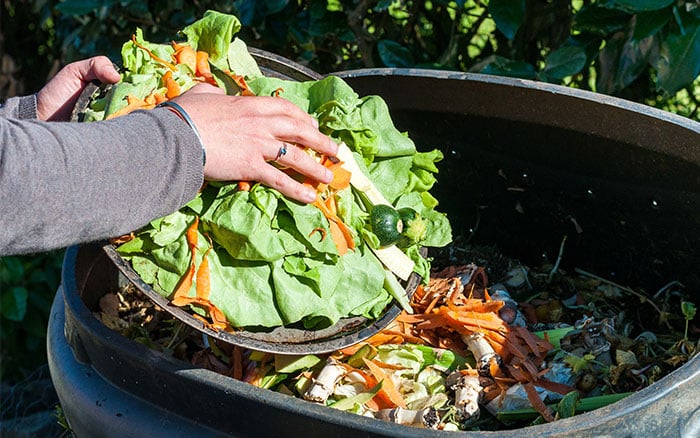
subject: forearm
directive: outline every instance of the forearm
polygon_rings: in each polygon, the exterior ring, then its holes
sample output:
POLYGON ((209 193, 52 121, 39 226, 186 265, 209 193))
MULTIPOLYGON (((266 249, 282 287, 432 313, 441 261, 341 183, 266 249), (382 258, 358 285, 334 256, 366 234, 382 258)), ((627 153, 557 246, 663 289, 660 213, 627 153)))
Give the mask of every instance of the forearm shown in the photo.
POLYGON ((25 253, 59 248, 72 244, 117 236, 137 229, 154 219, 175 211, 195 196, 203 181, 201 151, 193 132, 174 114, 165 108, 146 112, 139 112, 110 121, 90 123, 47 123, 0 118, 0 254, 25 253))

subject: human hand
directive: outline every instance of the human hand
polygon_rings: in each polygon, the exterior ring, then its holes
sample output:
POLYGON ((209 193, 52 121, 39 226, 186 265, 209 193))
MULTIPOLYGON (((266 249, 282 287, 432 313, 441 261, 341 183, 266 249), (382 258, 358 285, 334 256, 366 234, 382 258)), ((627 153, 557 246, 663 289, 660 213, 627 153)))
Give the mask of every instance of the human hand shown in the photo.
POLYGON ((39 120, 48 121, 67 121, 80 94, 90 81, 97 80, 106 83, 115 83, 120 80, 120 76, 109 59, 103 56, 100 56, 74 62, 65 66, 37 93, 37 116, 39 120))
POLYGON ((187 112, 199 131, 206 150, 207 160, 204 169, 205 179, 212 180, 258 181, 294 199, 304 202, 311 202, 316 199, 316 192, 300 183, 279 168, 288 167, 315 181, 327 183, 333 179, 333 174, 297 145, 304 146, 323 154, 335 157, 338 147, 336 143, 318 130, 318 124, 314 118, 292 103, 282 98, 261 96, 227 96, 218 88, 203 84, 195 87, 174 100, 187 112), (277 157, 284 146, 287 154, 277 157))

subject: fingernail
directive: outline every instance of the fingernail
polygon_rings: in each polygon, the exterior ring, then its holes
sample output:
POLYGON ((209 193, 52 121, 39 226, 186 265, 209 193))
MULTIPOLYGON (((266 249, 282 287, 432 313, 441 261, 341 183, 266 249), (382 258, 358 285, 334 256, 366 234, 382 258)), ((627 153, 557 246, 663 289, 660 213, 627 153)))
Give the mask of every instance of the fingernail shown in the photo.
POLYGON ((335 140, 331 139, 331 144, 335 147, 335 151, 334 154, 338 154, 337 153, 339 149, 339 145, 335 140))
POLYGON ((315 190, 309 189, 310 190, 305 190, 303 194, 302 195, 305 202, 310 203, 316 200, 317 194, 315 190))
POLYGON ((319 124, 318 120, 317 120, 314 118, 312 118, 312 123, 314 127, 318 129, 319 128, 319 124))
POLYGON ((334 176, 333 172, 327 169, 324 169, 324 181, 330 182, 332 181, 334 176))

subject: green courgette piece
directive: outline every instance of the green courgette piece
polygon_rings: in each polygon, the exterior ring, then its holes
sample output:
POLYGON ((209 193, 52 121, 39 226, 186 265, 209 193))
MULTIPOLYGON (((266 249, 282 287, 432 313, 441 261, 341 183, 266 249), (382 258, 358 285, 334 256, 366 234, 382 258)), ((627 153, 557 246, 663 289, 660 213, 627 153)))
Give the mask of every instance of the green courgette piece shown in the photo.
POLYGON ((391 206, 383 204, 379 204, 372 207, 370 212, 369 221, 372 232, 378 237, 381 247, 392 245, 399 241, 402 235, 403 225, 399 213, 391 206))

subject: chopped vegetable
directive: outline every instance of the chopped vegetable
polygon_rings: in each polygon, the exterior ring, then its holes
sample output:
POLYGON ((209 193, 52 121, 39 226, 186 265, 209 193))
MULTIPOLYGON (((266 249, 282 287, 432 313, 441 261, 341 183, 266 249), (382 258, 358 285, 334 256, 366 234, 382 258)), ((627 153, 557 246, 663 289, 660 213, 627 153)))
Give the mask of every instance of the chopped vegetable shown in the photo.
POLYGON ((426 222, 418 212, 412 208, 408 207, 405 207, 398 210, 399 215, 403 224, 403 228, 402 235, 411 243, 419 243, 425 240, 428 230, 428 225, 426 222))
POLYGON ((385 246, 392 245, 398 242, 401 236, 403 229, 403 224, 398 212, 392 206, 381 204, 373 206, 370 211, 369 222, 372 232, 378 237, 380 246, 385 246))

